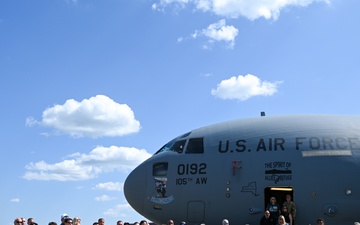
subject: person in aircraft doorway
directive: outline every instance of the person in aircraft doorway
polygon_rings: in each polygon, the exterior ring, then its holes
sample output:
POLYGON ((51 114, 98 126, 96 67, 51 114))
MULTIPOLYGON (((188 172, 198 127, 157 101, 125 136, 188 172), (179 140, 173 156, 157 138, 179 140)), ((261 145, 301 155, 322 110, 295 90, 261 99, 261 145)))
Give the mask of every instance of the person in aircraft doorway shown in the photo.
POLYGON ((280 215, 278 218, 278 222, 277 225, 289 225, 285 220, 284 216, 280 215))
POLYGON ((275 197, 271 197, 270 199, 270 203, 267 205, 266 210, 269 210, 270 214, 270 217, 275 221, 277 221, 279 216, 281 212, 280 206, 276 203, 276 199, 275 197))
POLYGON ((275 225, 274 221, 273 220, 270 216, 270 212, 267 210, 266 209, 263 217, 262 217, 260 221, 260 225, 275 225))
POLYGON ((292 198, 290 194, 287 194, 286 197, 286 201, 282 204, 285 205, 287 207, 287 211, 291 214, 292 218, 292 225, 294 225, 295 224, 294 219, 295 221, 296 211, 296 206, 294 202, 293 203, 292 198))
POLYGON ((285 220, 289 225, 293 225, 293 221, 292 216, 288 211, 288 209, 286 205, 283 205, 282 209, 281 214, 282 215, 284 216, 285 220))

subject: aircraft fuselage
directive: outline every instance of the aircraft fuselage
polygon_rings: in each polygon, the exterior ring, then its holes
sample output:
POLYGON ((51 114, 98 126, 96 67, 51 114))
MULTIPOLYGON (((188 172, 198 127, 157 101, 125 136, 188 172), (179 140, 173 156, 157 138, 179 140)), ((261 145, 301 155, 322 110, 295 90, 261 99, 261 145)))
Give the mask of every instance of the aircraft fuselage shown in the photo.
POLYGON ((298 116, 280 116, 243 119, 225 122, 197 129, 178 137, 171 141, 150 158, 137 167, 128 177, 124 186, 125 196, 132 207, 146 218, 159 224, 163 224, 172 219, 177 223, 185 221, 189 224, 219 225, 224 218, 235 224, 258 224, 271 197, 275 197, 280 207, 285 200, 285 194, 290 194, 297 207, 295 220, 297 225, 315 224, 317 218, 324 217, 327 225, 336 224, 340 225, 351 224, 359 220, 360 196, 360 116, 314 115, 300 115, 298 116))

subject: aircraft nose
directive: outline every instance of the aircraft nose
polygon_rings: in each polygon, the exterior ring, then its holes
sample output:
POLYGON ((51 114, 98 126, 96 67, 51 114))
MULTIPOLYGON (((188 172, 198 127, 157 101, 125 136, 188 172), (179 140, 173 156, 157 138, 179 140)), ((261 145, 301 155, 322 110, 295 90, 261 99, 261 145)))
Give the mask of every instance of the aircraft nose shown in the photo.
POLYGON ((146 169, 144 166, 140 165, 140 166, 134 169, 128 176, 125 181, 124 186, 124 193, 125 197, 128 202, 132 207, 134 209, 141 214, 143 210, 146 192, 146 180, 147 182, 146 175, 146 169))

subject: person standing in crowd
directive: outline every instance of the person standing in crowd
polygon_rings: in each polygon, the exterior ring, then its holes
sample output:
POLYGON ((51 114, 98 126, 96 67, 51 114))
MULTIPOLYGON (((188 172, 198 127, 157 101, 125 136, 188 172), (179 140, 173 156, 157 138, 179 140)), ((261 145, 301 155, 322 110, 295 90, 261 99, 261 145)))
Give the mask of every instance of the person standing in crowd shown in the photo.
POLYGON ((64 224, 67 225, 72 225, 73 223, 73 219, 69 217, 65 217, 64 220, 64 224))
POLYGON ((57 225, 57 223, 55 222, 49 222, 48 225, 57 225))
POLYGON ((140 220, 140 225, 148 225, 147 221, 146 220, 142 220, 141 222, 140 220))
POLYGON ((117 225, 123 225, 123 221, 122 220, 118 220, 116 224, 117 225))
POLYGON ((28 218, 27 223, 27 225, 32 225, 34 223, 34 219, 32 218, 28 218))
POLYGON ((282 204, 285 205, 286 205, 288 212, 291 214, 292 218, 292 225, 296 224, 294 222, 296 214, 296 206, 294 202, 293 203, 292 198, 290 194, 287 194, 286 197, 286 201, 282 204))
MULTIPOLYGON (((23 224, 22 220, 23 222, 22 218, 15 218, 14 223, 14 225, 22 225, 23 224)), ((25 223, 24 222, 24 224, 25 224, 25 223)))
POLYGON ((223 219, 222 224, 223 225, 229 225, 229 223, 228 219, 223 219))
POLYGON ((103 218, 99 218, 98 220, 98 224, 101 225, 105 225, 105 219, 103 218))
POLYGON ((64 221, 65 218, 69 216, 65 213, 61 215, 61 225, 64 225, 65 222, 64 221))
POLYGON ((275 197, 271 197, 270 199, 270 203, 267 205, 266 210, 268 210, 270 212, 270 216, 273 220, 274 221, 276 222, 277 221, 280 214, 280 206, 276 203, 276 199, 275 197))
POLYGON ((324 219, 320 218, 318 218, 317 221, 317 225, 325 225, 325 223, 324 219))
POLYGON ((73 225, 81 225, 81 219, 78 217, 74 217, 73 220, 73 225))
POLYGON ((273 220, 270 216, 270 214, 269 210, 266 210, 263 217, 262 217, 260 221, 260 225, 273 225, 275 224, 273 220))

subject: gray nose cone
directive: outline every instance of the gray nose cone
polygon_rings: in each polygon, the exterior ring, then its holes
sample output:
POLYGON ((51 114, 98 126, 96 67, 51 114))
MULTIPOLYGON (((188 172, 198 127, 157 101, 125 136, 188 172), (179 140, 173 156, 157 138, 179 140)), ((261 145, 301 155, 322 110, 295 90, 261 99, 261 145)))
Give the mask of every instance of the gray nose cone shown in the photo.
POLYGON ((146 171, 145 167, 140 165, 140 166, 133 170, 129 175, 125 181, 124 186, 124 194, 126 199, 133 209, 135 209, 138 213, 143 214, 144 204, 146 193, 147 182, 146 175, 146 171))

